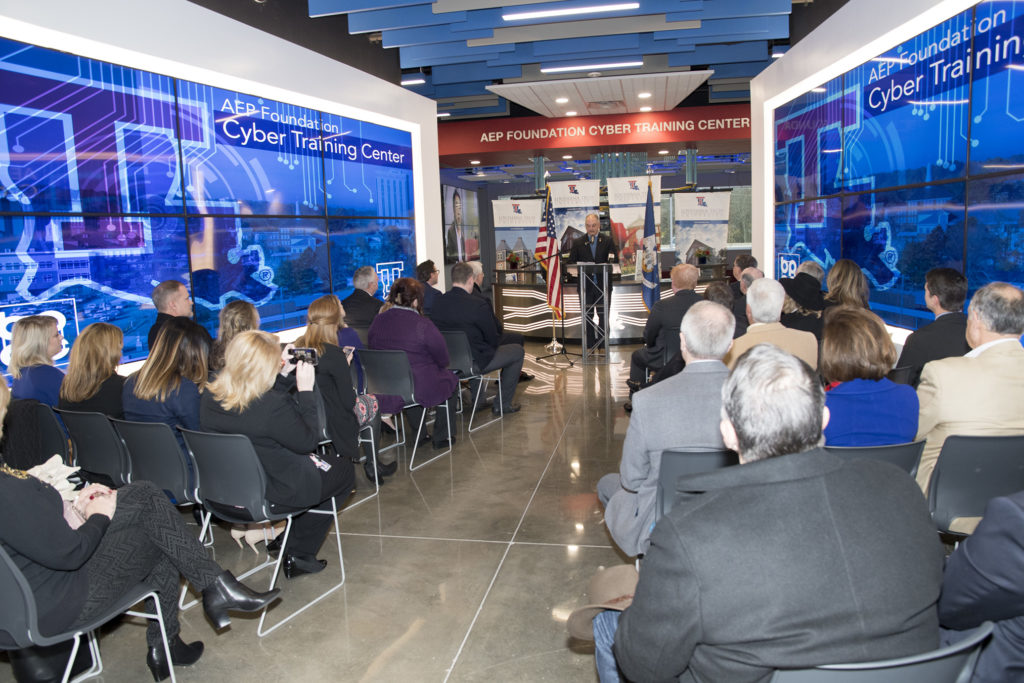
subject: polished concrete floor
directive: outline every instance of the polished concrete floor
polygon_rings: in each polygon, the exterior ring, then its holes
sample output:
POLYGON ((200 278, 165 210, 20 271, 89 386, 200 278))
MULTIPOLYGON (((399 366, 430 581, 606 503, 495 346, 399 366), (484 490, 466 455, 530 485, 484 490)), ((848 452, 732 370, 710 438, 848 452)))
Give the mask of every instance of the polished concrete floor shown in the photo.
MULTIPOLYGON (((217 635, 197 607, 181 614, 184 639, 205 641, 207 651, 196 666, 175 669, 179 681, 596 681, 591 644, 569 639, 565 619, 583 600, 587 581, 598 567, 628 561, 611 544, 594 491, 598 478, 617 469, 628 418, 623 409, 630 347, 615 347, 607 365, 568 366, 535 361, 544 351, 540 344, 528 344, 526 368, 537 377, 517 389, 522 411, 469 435, 462 415, 454 452, 410 474, 407 453, 399 453, 400 471, 386 481, 378 497, 343 512, 340 519, 346 581, 343 586, 305 612, 262 639, 257 636, 256 619, 234 616, 231 628, 217 635)), ((107 669, 97 681, 146 681, 144 628, 129 619, 104 633, 100 643, 107 669)), ((338 582, 337 555, 332 535, 319 554, 330 562, 323 573, 282 581, 282 599, 268 614, 269 623, 303 600, 338 582)), ((258 560, 252 549, 238 549, 225 530, 216 530, 214 553, 219 563, 239 574, 258 560)), ((368 488, 360 472, 360 489, 351 502, 358 502, 368 488)), ((10 666, 0 663, 0 680, 11 680, 10 666)), ((253 577, 254 586, 269 580, 269 571, 253 577)), ((432 454, 429 445, 416 456, 432 454)))

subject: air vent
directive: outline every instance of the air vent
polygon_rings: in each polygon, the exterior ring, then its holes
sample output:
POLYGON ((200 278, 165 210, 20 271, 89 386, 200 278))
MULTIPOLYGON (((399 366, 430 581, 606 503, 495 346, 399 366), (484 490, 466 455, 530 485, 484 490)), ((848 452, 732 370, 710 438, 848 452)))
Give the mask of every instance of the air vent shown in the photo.
POLYGON ((620 100, 609 100, 605 101, 599 101, 587 102, 587 109, 589 113, 597 115, 606 114, 612 114, 625 113, 628 111, 624 101, 620 100))

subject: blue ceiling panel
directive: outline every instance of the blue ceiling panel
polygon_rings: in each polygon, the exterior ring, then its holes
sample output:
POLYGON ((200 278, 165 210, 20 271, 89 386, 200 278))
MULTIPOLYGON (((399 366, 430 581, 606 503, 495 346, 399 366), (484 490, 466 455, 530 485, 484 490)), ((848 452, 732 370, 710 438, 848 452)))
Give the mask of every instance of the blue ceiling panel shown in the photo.
POLYGON ((715 63, 710 66, 715 72, 714 79, 731 78, 752 78, 769 66, 772 60, 767 59, 762 61, 756 61, 729 63, 715 63))
POLYGON ((421 0, 308 0, 308 13, 310 17, 314 17, 341 14, 345 14, 363 11, 399 7, 405 7, 423 4, 421 0))
POLYGON ((495 80, 509 78, 522 78, 522 68, 518 65, 497 66, 493 67, 484 62, 473 62, 456 65, 442 65, 434 66, 432 70, 432 80, 434 84, 454 83, 469 81, 495 80))
POLYGON ((669 54, 669 66, 674 67, 721 63, 748 62, 769 60, 768 44, 764 42, 750 42, 731 45, 715 45, 697 46, 693 51, 673 53, 669 54))
POLYGON ((717 2, 703 2, 698 10, 690 10, 666 11, 666 22, 681 21, 696 19, 708 20, 741 16, 762 16, 780 14, 790 15, 791 9, 791 0, 721 0, 717 2))
POLYGON ((784 38, 789 36, 789 16, 746 17, 703 21, 700 29, 662 31, 654 34, 656 40, 664 41, 676 39, 682 42, 703 42, 697 39, 703 38, 705 43, 712 39, 723 39, 715 42, 726 42, 730 39, 735 40, 751 39, 784 38))
POLYGON ((382 43, 385 48, 404 47, 429 44, 440 42, 453 42, 475 38, 486 38, 491 36, 491 31, 487 29, 478 29, 461 33, 457 39, 454 35, 449 35, 445 41, 436 41, 437 27, 416 27, 412 28, 389 30, 382 33, 382 43))
POLYGON ((457 12, 442 14, 434 14, 429 4, 415 6, 354 13, 348 17, 349 32, 353 34, 425 26, 444 26, 446 29, 448 24, 465 20, 466 12, 457 12))
POLYGON ((536 56, 571 54, 575 52, 592 51, 597 47, 604 48, 610 50, 631 49, 639 52, 640 44, 640 34, 634 34, 567 39, 548 41, 538 41, 533 43, 533 51, 536 56))

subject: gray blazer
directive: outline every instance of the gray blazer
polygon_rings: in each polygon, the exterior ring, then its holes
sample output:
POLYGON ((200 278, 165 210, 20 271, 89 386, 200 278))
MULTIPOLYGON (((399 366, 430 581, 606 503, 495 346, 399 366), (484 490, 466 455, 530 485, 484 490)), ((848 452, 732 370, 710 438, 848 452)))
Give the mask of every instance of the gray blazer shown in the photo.
POLYGON ((605 522, 616 544, 628 555, 633 556, 645 552, 655 516, 656 492, 662 451, 671 448, 724 448, 719 427, 720 422, 721 388, 730 371, 721 361, 691 362, 678 374, 636 393, 633 397, 633 410, 626 436, 620 466, 620 488, 610 497, 605 510, 605 522))

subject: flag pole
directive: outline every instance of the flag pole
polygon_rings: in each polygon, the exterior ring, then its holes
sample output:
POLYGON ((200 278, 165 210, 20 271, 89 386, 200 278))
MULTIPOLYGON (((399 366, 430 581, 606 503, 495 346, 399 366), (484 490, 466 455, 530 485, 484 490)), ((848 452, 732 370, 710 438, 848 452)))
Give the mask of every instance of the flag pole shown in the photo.
POLYGON ((558 342, 556 332, 556 316, 554 310, 552 310, 552 341, 544 347, 548 351, 554 354, 559 354, 564 346, 558 342))

